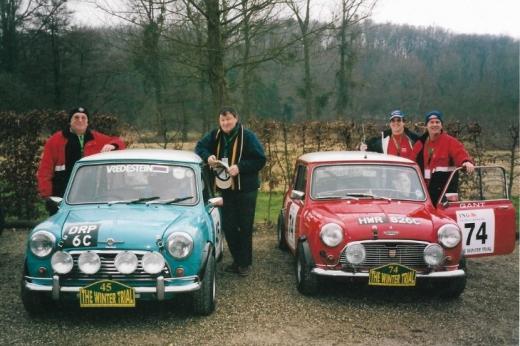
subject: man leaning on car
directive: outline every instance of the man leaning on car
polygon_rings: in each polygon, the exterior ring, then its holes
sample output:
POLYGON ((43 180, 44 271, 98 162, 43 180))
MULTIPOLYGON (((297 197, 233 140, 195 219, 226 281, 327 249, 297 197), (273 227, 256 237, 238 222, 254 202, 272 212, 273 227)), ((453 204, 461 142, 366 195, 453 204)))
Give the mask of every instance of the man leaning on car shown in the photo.
POLYGON ((108 136, 100 132, 90 129, 89 124, 89 113, 84 107, 80 107, 70 110, 68 117, 68 126, 62 130, 56 132, 46 141, 37 173, 37 178, 39 195, 46 200, 46 208, 50 215, 55 214, 57 206, 47 198, 51 196, 62 197, 64 193, 74 165, 81 157, 87 156, 101 152, 125 149, 125 143, 121 138, 108 136))

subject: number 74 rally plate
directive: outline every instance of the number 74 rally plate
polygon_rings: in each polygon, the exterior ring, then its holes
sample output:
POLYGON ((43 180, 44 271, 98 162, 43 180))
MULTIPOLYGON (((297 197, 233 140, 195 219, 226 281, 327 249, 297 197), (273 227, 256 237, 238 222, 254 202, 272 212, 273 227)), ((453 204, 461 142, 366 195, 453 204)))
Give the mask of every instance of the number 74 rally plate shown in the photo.
POLYGON ((388 264, 383 266, 371 269, 370 268, 369 275, 369 285, 382 286, 416 286, 416 272, 415 270, 399 264, 388 264))
POLYGON ((84 308, 95 307, 135 307, 135 290, 131 287, 125 285, 119 282, 110 280, 103 280, 91 284, 79 290, 80 307, 84 308))

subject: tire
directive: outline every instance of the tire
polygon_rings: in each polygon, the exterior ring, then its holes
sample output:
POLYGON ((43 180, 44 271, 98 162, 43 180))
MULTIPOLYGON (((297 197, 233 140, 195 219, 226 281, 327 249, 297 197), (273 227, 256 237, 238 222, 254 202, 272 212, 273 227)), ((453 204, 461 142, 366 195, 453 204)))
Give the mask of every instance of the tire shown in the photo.
POLYGON ((217 258, 216 257, 216 262, 219 263, 221 262, 224 256, 224 239, 222 238, 221 237, 219 247, 220 252, 217 258))
POLYGON ((279 249, 286 251, 288 248, 285 237, 284 232, 284 221, 282 212, 280 212, 277 223, 277 245, 279 249))
POLYGON ((214 253, 211 253, 207 264, 203 280, 201 286, 199 290, 194 292, 193 297, 193 312, 198 315, 206 316, 210 314, 214 311, 215 307, 216 279, 215 281, 216 272, 215 268, 216 264, 215 260, 214 253))
POLYGON ((297 288, 299 292, 305 295, 311 296, 317 294, 318 290, 318 277, 311 272, 312 268, 308 264, 305 258, 304 250, 301 244, 298 247, 296 258, 296 276, 297 288))
POLYGON ((467 280, 466 260, 464 256, 460 261, 459 268, 465 270, 466 274, 465 276, 448 279, 444 279, 436 283, 437 293, 441 298, 448 299, 456 299, 462 294, 465 289, 467 280))
POLYGON ((29 315, 34 316, 38 316, 44 314, 51 307, 52 303, 51 298, 43 292, 37 292, 28 290, 25 286, 25 280, 22 276, 20 294, 23 306, 29 315))

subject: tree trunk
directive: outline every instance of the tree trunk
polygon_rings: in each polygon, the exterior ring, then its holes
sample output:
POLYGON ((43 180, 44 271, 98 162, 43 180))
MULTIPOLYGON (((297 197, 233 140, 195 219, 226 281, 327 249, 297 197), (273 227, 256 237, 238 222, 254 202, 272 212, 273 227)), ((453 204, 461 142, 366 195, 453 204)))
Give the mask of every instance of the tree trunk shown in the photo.
POLYGON ((16 21, 16 11, 18 8, 17 1, 13 0, 7 0, 9 1, 2 0, 0 3, 1 38, 0 47, 1 51, 0 60, 0 70, 11 73, 15 71, 17 58, 17 44, 16 21))
POLYGON ((224 69, 224 50, 221 30, 219 2, 215 0, 205 0, 207 14, 207 29, 208 67, 208 77, 212 95, 212 114, 217 114, 219 109, 228 101, 224 69))
POLYGON ((304 63, 304 79, 305 101, 306 119, 313 119, 313 101, 312 80, 311 73, 310 50, 310 40, 305 32, 303 39, 304 63))
POLYGON ((242 76, 242 88, 241 92, 242 100, 242 106, 241 113, 244 121, 250 116, 250 95, 251 73, 252 71, 249 64, 250 56, 251 41, 250 32, 250 16, 248 12, 248 0, 242 0, 242 10, 244 14, 244 18, 242 26, 243 31, 244 43, 244 50, 242 59, 243 63, 242 76))

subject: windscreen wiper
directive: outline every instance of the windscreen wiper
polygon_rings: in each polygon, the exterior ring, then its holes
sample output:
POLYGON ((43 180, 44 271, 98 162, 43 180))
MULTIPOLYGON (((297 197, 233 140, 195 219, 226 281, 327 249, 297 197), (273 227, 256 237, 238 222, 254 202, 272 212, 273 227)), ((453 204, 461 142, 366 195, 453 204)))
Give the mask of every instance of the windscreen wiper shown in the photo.
POLYGON ((388 197, 373 195, 375 194, 363 193, 348 193, 347 196, 358 197, 363 198, 382 199, 389 201, 393 200, 392 199, 388 197))
POLYGON ((324 195, 316 197, 316 199, 320 200, 323 199, 351 199, 358 200, 359 198, 350 194, 346 195, 324 195))
POLYGON ((129 204, 136 204, 140 203, 147 202, 159 199, 161 197, 157 196, 154 196, 150 197, 144 197, 126 202, 129 204))
POLYGON ((184 201, 195 197, 191 196, 184 196, 186 197, 181 197, 168 200, 164 200, 147 202, 146 204, 172 204, 184 201))
POLYGON ((116 200, 107 202, 108 205, 119 204, 135 204, 155 200, 161 198, 158 196, 155 196, 151 197, 145 197, 137 199, 129 200, 116 200))
MULTIPOLYGON (((193 196, 184 196, 186 197, 181 197, 169 200, 162 202, 164 204, 172 204, 180 202, 193 198, 193 196)), ((158 201, 157 203, 159 203, 158 201)))

